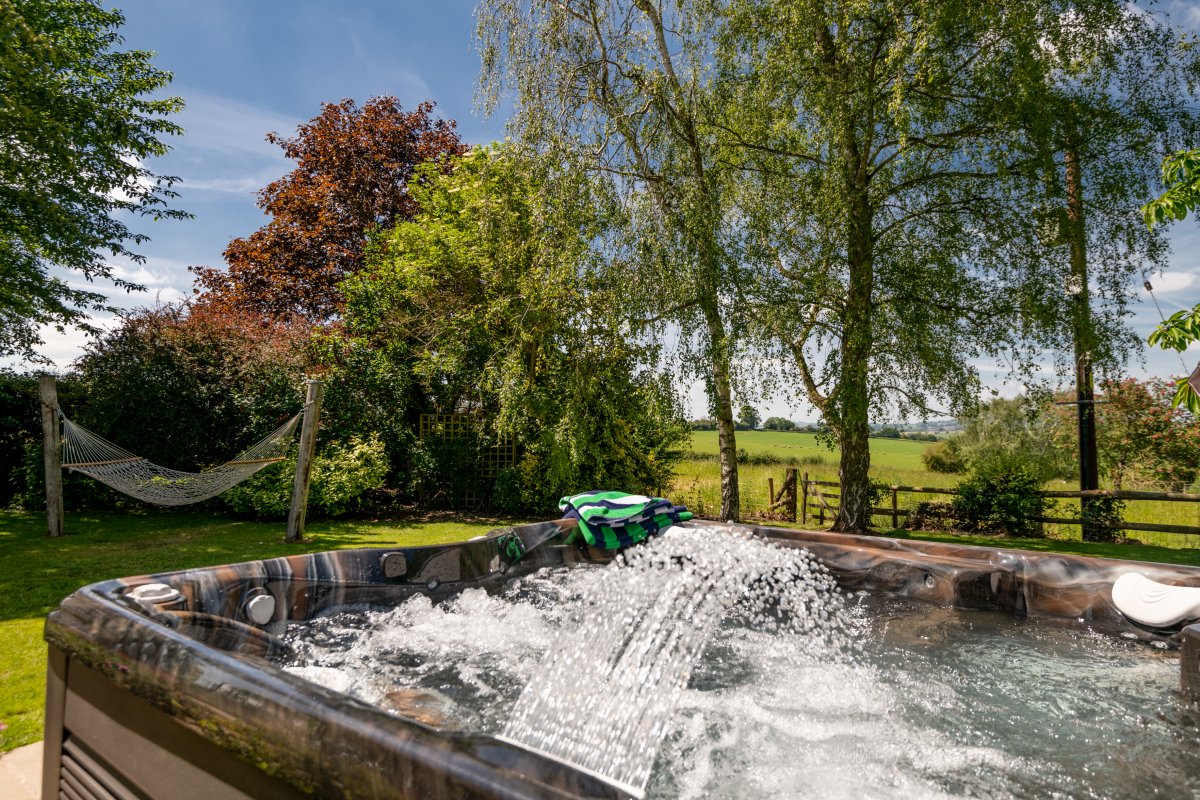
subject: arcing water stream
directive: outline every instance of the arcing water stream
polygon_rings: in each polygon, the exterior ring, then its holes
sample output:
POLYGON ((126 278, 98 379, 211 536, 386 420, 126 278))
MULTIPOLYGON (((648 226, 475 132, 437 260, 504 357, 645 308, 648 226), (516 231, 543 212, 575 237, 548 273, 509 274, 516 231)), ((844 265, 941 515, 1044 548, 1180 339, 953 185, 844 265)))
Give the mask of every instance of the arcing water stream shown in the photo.
POLYGON ((517 702, 505 726, 504 737, 588 769, 640 794, 648 781, 660 743, 670 727, 673 712, 706 643, 728 612, 736 610, 750 628, 771 633, 788 632, 829 653, 854 641, 842 628, 841 596, 831 578, 806 552, 778 547, 734 529, 676 528, 642 546, 625 551, 583 598, 578 626, 560 636, 517 702))

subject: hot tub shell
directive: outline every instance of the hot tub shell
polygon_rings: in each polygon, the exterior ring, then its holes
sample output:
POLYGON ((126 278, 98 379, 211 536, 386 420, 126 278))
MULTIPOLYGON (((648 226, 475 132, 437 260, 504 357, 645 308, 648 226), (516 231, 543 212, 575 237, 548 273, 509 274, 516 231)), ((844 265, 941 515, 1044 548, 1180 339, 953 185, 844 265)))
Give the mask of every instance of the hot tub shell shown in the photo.
MULTIPOLYGON (((468 543, 435 547, 347 550, 107 581, 88 586, 66 598, 45 624, 49 646, 43 798, 281 798, 302 796, 396 798, 548 798, 624 796, 604 779, 489 736, 442 730, 376 708, 289 674, 263 658, 284 646, 272 634, 289 621, 306 620, 342 608, 393 604, 417 592, 436 598, 472 586, 493 587, 542 567, 605 559, 603 552, 562 544, 563 522, 548 522, 502 530, 468 543), (178 598, 147 606, 130 598, 131 588, 159 582, 179 590, 178 598), (248 600, 265 595, 273 599, 274 613, 263 625, 248 621, 248 600), (544 542, 517 559, 514 537, 526 547, 544 542)), ((1160 583, 1200 586, 1200 568, 756 526, 753 532, 785 546, 806 548, 828 567, 844 589, 888 593, 964 609, 991 609, 1181 646, 1181 689, 1190 696, 1200 692, 1200 625, 1176 631, 1147 631, 1127 621, 1111 603, 1111 583, 1123 572, 1137 571, 1160 583)))

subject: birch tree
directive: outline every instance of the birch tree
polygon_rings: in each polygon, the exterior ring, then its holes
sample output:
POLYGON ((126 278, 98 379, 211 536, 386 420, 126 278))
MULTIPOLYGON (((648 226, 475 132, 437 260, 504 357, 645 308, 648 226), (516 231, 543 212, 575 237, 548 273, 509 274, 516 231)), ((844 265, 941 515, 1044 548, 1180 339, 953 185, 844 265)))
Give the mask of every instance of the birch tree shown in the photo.
MULTIPOLYGON (((1047 273, 1060 275, 1065 291, 1048 294, 1046 300, 1059 302, 1054 349, 1074 372, 1080 490, 1099 489, 1099 457, 1094 389, 1095 373, 1114 373, 1137 348, 1138 340, 1125 323, 1131 301, 1151 272, 1165 268, 1168 245, 1161 232, 1145 227, 1140 207, 1156 193, 1157 164, 1183 142, 1194 140, 1198 123, 1193 86, 1197 66, 1193 37, 1185 35, 1148 11, 1116 2, 1050 6, 1042 15, 1040 38, 1017 139, 1027 143, 1041 193, 1047 273)), ((1102 539, 1108 532, 1085 525, 1083 539, 1102 539)))
POLYGON ((738 520, 739 498, 732 390, 736 328, 735 309, 728 302, 738 262, 730 219, 729 189, 736 167, 721 159, 705 101, 713 30, 692 4, 670 0, 483 0, 477 13, 482 64, 481 103, 488 113, 509 96, 516 106, 510 129, 518 140, 557 159, 571 160, 621 191, 635 223, 624 246, 637 267, 628 273, 627 312, 656 322, 673 321, 681 326, 681 342, 695 342, 687 360, 704 380, 719 433, 722 496, 721 518, 738 520))
POLYGON ((755 266, 755 292, 745 298, 755 309, 759 334, 793 365, 802 396, 820 411, 840 449, 841 502, 834 529, 860 532, 870 527, 868 415, 875 409, 927 414, 938 400, 959 412, 978 397, 979 378, 971 360, 1004 355, 1018 344, 1008 324, 1020 306, 1023 282, 997 257, 993 192, 1010 158, 998 134, 1002 99, 990 88, 1013 77, 1013 37, 1024 32, 997 9, 936 2, 823 2, 803 0, 747 0, 729 5, 720 51, 723 87, 730 87, 725 138, 730 148, 747 154, 741 207, 746 227, 748 262, 755 266))
POLYGON ((939 403, 958 413, 975 404, 980 390, 979 362, 990 362, 1011 376, 1028 377, 1053 353, 1069 349, 1082 319, 1093 358, 1118 356, 1126 330, 1121 326, 1132 263, 1155 263, 1164 251, 1160 243, 1127 225, 1147 184, 1129 156, 1164 138, 1181 105, 1171 97, 1170 32, 1151 18, 1117 3, 1093 3, 1083 9, 1068 3, 1020 2, 985 4, 881 0, 733 0, 725 9, 719 56, 729 115, 722 128, 730 150, 748 154, 740 206, 746 227, 748 261, 756 266, 756 292, 748 295, 762 336, 793 362, 803 395, 822 412, 841 450, 842 501, 835 528, 862 531, 870 524, 868 421, 871 411, 927 414, 939 403), (1102 311, 1086 315, 1089 281, 1055 242, 1072 230, 1088 201, 1097 213, 1086 231, 1102 269, 1092 276, 1102 311), (1095 187, 1071 209, 1065 179, 1084 156, 1065 157, 1065 128, 1089 131, 1073 140, 1095 158, 1095 187), (1115 76, 1130 73, 1121 48, 1143 51, 1142 64, 1161 68, 1143 78, 1155 88, 1136 88, 1115 76))

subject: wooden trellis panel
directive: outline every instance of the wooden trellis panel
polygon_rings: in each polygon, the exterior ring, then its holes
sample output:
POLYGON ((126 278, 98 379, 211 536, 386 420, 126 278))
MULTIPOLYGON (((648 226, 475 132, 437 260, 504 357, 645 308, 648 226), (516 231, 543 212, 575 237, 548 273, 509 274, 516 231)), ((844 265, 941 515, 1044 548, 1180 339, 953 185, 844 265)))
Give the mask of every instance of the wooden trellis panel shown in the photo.
POLYGON ((501 470, 515 466, 517 462, 517 448, 514 441, 505 437, 492 446, 477 447, 477 434, 483 420, 476 414, 420 414, 418 436, 422 440, 436 439, 452 450, 455 442, 462 442, 465 449, 456 456, 465 468, 455 470, 436 486, 421 486, 418 493, 419 502, 458 508, 479 508, 487 504, 493 482, 501 470))

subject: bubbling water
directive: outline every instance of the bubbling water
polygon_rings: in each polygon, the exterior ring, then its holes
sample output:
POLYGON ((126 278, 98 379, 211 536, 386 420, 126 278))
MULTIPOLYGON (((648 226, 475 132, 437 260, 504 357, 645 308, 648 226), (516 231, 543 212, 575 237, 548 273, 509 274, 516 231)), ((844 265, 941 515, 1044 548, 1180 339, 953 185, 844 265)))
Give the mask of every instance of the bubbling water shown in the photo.
POLYGON ((746 627, 770 635, 791 634, 791 657, 804 660, 818 650, 826 662, 846 657, 856 641, 839 591, 829 573, 805 551, 780 547, 736 527, 701 527, 676 527, 641 546, 623 552, 583 597, 579 623, 563 631, 514 706, 502 736, 599 774, 640 795, 651 774, 659 745, 670 729, 672 713, 709 638, 727 615, 738 616, 746 627))
POLYGON ((494 595, 475 587, 435 603, 419 594, 388 610, 342 612, 293 626, 286 636, 300 655, 283 668, 382 709, 444 728, 517 738, 516 727, 554 726, 555 734, 523 742, 628 783, 633 792, 652 761, 645 795, 656 798, 743 800, 764 797, 883 799, 1200 797, 1200 713, 1177 697, 1178 655, 1069 627, 990 612, 964 612, 866 593, 846 595, 835 590, 829 575, 803 551, 783 549, 734 531, 684 526, 636 548, 608 567, 549 568, 509 582, 494 595), (590 735, 594 758, 558 743, 590 735), (551 718, 555 709, 573 717, 570 727, 551 718))

